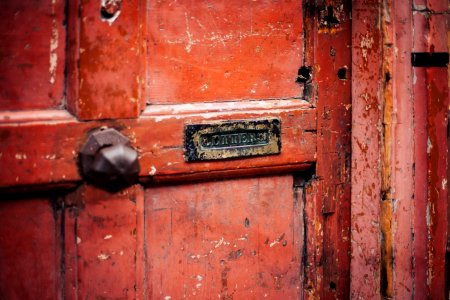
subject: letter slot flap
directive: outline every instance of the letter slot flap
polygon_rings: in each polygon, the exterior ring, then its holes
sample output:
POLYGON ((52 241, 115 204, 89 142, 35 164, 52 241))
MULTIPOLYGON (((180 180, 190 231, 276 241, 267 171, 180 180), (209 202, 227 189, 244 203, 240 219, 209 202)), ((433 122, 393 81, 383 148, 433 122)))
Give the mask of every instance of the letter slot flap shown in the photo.
POLYGON ((185 159, 187 162, 208 160, 219 160, 232 158, 257 156, 279 154, 281 150, 281 121, 277 118, 269 118, 271 119, 249 120, 217 121, 212 123, 192 124, 185 125, 185 159))

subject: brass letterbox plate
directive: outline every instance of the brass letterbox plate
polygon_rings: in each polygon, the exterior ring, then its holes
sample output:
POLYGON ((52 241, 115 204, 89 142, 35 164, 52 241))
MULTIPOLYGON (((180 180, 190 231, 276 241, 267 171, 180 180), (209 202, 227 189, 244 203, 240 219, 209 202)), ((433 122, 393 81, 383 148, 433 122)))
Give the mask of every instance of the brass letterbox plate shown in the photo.
POLYGON ((191 124, 185 125, 185 160, 189 162, 195 161, 212 160, 219 160, 232 158, 258 156, 277 154, 281 152, 281 124, 280 119, 274 118, 269 119, 247 120, 223 121, 205 124, 191 124))

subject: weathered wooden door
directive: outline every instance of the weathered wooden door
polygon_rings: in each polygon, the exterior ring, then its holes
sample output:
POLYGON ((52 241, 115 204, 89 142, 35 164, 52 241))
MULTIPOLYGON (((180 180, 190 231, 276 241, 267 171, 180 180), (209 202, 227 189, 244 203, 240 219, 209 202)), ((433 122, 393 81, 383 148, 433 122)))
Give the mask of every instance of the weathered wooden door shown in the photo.
POLYGON ((321 296, 348 297, 349 208, 350 48, 349 6, 338 1, 307 5, 299 1, 191 1, 91 0, 73 1, 4 1, 0 14, 1 33, 0 106, 0 188, 0 299, 53 299, 57 298, 108 299, 138 298, 155 299, 292 299, 321 296), (108 132, 113 129, 129 141, 119 152, 104 154, 117 145, 112 140, 86 145, 99 131, 108 132), (132 177, 137 169, 133 153, 138 154, 139 178, 132 177), (86 150, 92 157, 82 162, 86 150))

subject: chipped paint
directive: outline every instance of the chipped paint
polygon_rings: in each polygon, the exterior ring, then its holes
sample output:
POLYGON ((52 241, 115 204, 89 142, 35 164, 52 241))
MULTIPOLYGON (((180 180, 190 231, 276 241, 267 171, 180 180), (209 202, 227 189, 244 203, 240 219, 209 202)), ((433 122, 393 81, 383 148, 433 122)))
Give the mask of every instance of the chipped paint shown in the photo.
POLYGON ((104 261, 110 258, 110 256, 106 254, 102 253, 97 256, 97 257, 100 261, 104 261))
POLYGON ((101 0, 101 13, 102 11, 101 19, 103 22, 107 22, 110 26, 116 21, 121 13, 121 10, 122 0, 101 0))
POLYGON ((49 81, 52 85, 55 83, 58 58, 57 52, 59 40, 58 31, 58 26, 57 22, 58 22, 55 15, 55 7, 56 1, 52 1, 52 28, 50 40, 50 50, 49 67, 49 71, 50 77, 49 81))
POLYGON ((185 13, 186 29, 187 42, 185 47, 185 51, 188 53, 190 53, 192 49, 192 46, 195 45, 193 38, 193 36, 190 30, 189 21, 189 19, 187 13, 185 13))
POLYGON ((16 159, 19 160, 23 160, 27 159, 27 155, 24 153, 16 153, 15 156, 16 159))
POLYGON ((150 176, 152 176, 156 174, 157 170, 155 167, 156 166, 151 166, 149 173, 150 176))
POLYGON ((360 43, 360 45, 362 53, 363 58, 367 61, 368 50, 371 49, 374 43, 373 35, 372 37, 368 31, 366 34, 362 36, 360 43))

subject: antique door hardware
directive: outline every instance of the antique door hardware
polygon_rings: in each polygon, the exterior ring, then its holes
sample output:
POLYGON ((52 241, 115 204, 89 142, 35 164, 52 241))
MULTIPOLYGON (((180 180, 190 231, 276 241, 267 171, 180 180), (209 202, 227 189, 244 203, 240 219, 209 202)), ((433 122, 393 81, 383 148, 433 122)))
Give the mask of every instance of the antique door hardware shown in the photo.
POLYGON ((96 185, 109 190, 118 190, 132 184, 137 180, 140 169, 137 151, 131 147, 129 139, 113 128, 100 128, 91 133, 86 142, 81 149, 79 153, 80 165, 82 174, 87 180, 96 185))
POLYGON ((232 158, 258 156, 275 154, 279 154, 281 150, 281 121, 276 118, 268 118, 270 119, 248 120, 224 121, 217 121, 212 123, 192 124, 185 125, 185 161, 219 160, 232 158))

